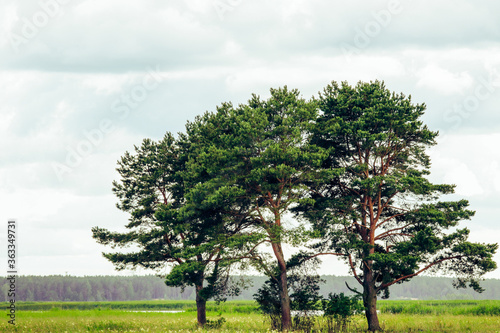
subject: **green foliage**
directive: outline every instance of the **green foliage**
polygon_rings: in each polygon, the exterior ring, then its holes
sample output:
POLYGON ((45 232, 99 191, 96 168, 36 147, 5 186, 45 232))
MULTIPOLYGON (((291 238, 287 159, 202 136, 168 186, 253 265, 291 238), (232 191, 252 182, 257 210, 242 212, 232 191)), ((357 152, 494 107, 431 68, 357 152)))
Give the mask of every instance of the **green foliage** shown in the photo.
POLYGON ((416 315, 432 315, 436 316, 449 315, 466 315, 489 316, 500 316, 500 303, 497 301, 475 301, 468 300, 464 301, 391 301, 381 302, 380 307, 380 311, 383 313, 416 315))
MULTIPOLYGON (((82 277, 58 275, 54 276, 18 276, 17 281, 18 289, 16 293, 16 301, 62 301, 67 300, 71 302, 80 301, 124 301, 157 299, 180 300, 191 300, 195 294, 194 287, 187 287, 183 293, 179 287, 167 287, 162 278, 155 276, 90 276, 82 277)), ((455 290, 452 285, 453 278, 417 276, 406 283, 392 286, 390 299, 395 300, 401 299, 442 300, 467 299, 473 300, 500 299, 500 279, 487 279, 481 282, 481 286, 486 289, 484 293, 476 293, 471 288, 455 290)), ((250 300, 267 278, 263 276, 230 277, 227 289, 236 288, 234 292, 227 290, 229 299, 250 300)), ((329 292, 343 292, 347 295, 351 293, 344 283, 355 285, 356 281, 354 277, 329 276, 322 276, 320 284, 320 295, 326 298, 329 292)), ((8 301, 8 280, 0 278, 0 301, 8 301)))
MULTIPOLYGON (((83 308, 76 310, 62 309, 58 311, 35 311, 21 310, 16 313, 16 328, 10 327, 6 320, 0 322, 0 332, 36 332, 42 333, 49 332, 59 333, 68 332, 184 332, 200 332, 199 328, 194 325, 196 318, 196 311, 177 313, 133 312, 124 309, 120 310, 112 309, 90 310, 83 308)), ((386 331, 391 332, 485 332, 498 332, 499 315, 492 316, 485 313, 478 315, 471 314, 470 310, 482 307, 500 309, 498 302, 479 301, 438 302, 434 301, 425 302, 411 301, 398 302, 390 301, 380 301, 381 319, 386 331), (396 303, 405 308, 417 303, 434 308, 443 308, 447 311, 434 314, 412 313, 412 314, 384 312, 384 308, 396 303), (458 312, 463 309, 462 313, 458 312)), ((248 313, 228 312, 223 308, 223 313, 226 320, 222 329, 216 330, 222 332, 268 332, 269 328, 262 315, 255 313, 248 313)), ((350 332, 367 332, 361 316, 354 316, 353 321, 350 327, 350 332)), ((326 327, 318 320, 313 328, 315 332, 326 331, 326 327)), ((209 317, 217 318, 217 311, 209 310, 209 317)), ((192 300, 187 306, 194 309, 195 305, 192 300)), ((232 306, 230 302, 224 305, 232 306)), ((242 307, 247 306, 241 303, 242 307)))
MULTIPOLYGON (((201 214, 186 203, 185 194, 186 185, 189 181, 198 182, 204 177, 187 178, 186 164, 193 152, 190 138, 183 135, 177 140, 168 132, 162 141, 156 142, 146 138, 140 147, 135 146, 135 154, 126 152, 119 162, 117 170, 121 177, 120 181, 113 182, 113 191, 119 199, 118 208, 130 214, 130 223, 126 226, 130 231, 123 233, 109 231, 103 228, 96 227, 92 229, 93 237, 101 244, 122 248, 133 246, 139 250, 125 252, 105 253, 104 256, 120 270, 139 267, 158 270, 171 265, 171 269, 166 278, 166 285, 178 287, 195 286, 200 318, 204 317, 204 303, 215 295, 220 295, 219 300, 223 298, 230 266, 233 262, 231 253, 225 250, 225 244, 232 236, 240 231, 239 227, 233 228, 236 223, 227 228, 225 217, 215 208, 208 214, 201 214)), ((199 324, 204 325, 202 318, 199 324)))
POLYGON ((219 329, 223 326, 226 321, 227 320, 223 317, 221 317, 216 320, 207 320, 206 324, 204 326, 205 329, 219 329))
MULTIPOLYGON (((282 329, 290 329, 290 297, 294 299, 292 308, 301 309, 312 308, 318 301, 312 295, 318 292, 317 280, 302 281, 307 288, 293 290, 293 266, 285 262, 284 244, 309 247, 311 254, 293 259, 300 261, 323 254, 334 254, 344 259, 356 279, 363 287, 362 293, 370 330, 380 329, 375 309, 378 294, 389 298, 389 287, 405 282, 425 271, 453 273, 457 279, 454 286, 482 291, 479 281, 484 274, 497 268, 492 256, 499 245, 468 242, 469 229, 457 227, 460 222, 474 217, 466 200, 440 202, 441 196, 454 193, 454 185, 434 184, 429 181, 430 159, 425 150, 436 144, 437 133, 430 130, 421 119, 427 106, 411 102, 411 97, 389 91, 381 81, 354 85, 332 82, 315 98, 305 101, 298 91, 286 88, 271 89, 269 99, 263 99, 255 95, 245 104, 222 103, 213 114, 208 112, 186 125, 186 131, 176 139, 169 133, 159 143, 146 139, 133 155, 127 152, 117 164, 121 180, 113 183, 113 190, 119 199, 118 208, 130 214, 127 233, 118 233, 97 227, 93 228, 93 237, 102 244, 120 248, 134 245, 137 251, 103 254, 120 269, 140 266, 157 270, 167 265, 173 266, 165 281, 171 286, 196 286, 197 301, 201 304, 216 295, 219 301, 243 288, 244 284, 228 287, 230 269, 236 265, 243 269, 252 266, 278 282, 282 329), (292 210, 300 219, 289 224, 285 217, 292 210), (264 244, 271 245, 274 259, 263 248, 264 244)), ((268 311, 275 311, 276 305, 270 303, 268 311)))
POLYGON ((343 293, 335 294, 330 293, 327 299, 322 300, 322 305, 324 312, 324 316, 330 316, 337 320, 346 320, 356 314, 361 312, 363 308, 360 302, 360 295, 348 296, 343 293))
MULTIPOLYGON (((124 301, 102 302, 16 302, 16 309, 20 311, 40 311, 93 310, 99 311, 104 310, 118 310, 141 311, 164 311, 197 312, 196 303, 191 301, 151 300, 153 301, 124 301)), ((258 313, 258 305, 253 301, 230 301, 226 303, 218 303, 210 300, 207 304, 207 311, 217 313, 258 313)), ((8 302, 1 302, 0 305, 7 306, 8 302)))
MULTIPOLYGON (((436 144, 437 133, 428 129, 421 119, 426 107, 422 104, 413 104, 411 97, 390 92, 381 81, 359 83, 353 87, 344 82, 340 85, 334 81, 324 89, 317 100, 320 114, 313 128, 309 143, 329 151, 322 166, 325 170, 338 172, 337 176, 311 185, 310 199, 302 201, 295 211, 309 220, 322 240, 312 248, 319 252, 333 251, 345 259, 354 275, 363 288, 365 309, 374 309, 377 293, 389 298, 389 286, 404 282, 425 271, 453 273, 457 278, 456 287, 469 286, 481 292, 477 278, 497 267, 492 259, 498 244, 474 244, 467 241, 469 230, 456 228, 460 221, 470 219, 475 213, 467 209, 468 202, 464 200, 453 202, 438 201, 441 195, 453 193, 454 185, 433 184, 426 178, 429 174, 430 160, 424 150, 436 144)), ((370 325, 370 331, 379 329, 374 313, 374 321, 370 325)))
MULTIPOLYGON (((197 180, 186 194, 189 210, 208 217, 218 211, 224 211, 227 216, 238 217, 240 224, 231 228, 239 228, 240 242, 230 247, 241 253, 240 258, 250 260, 249 264, 267 275, 274 275, 272 267, 277 266, 279 270, 281 312, 285 312, 282 319, 288 321, 283 325, 290 326, 289 315, 290 308, 286 278, 286 263, 282 245, 288 242, 298 245, 306 243, 309 239, 309 234, 300 232, 306 229, 299 225, 297 229, 283 218, 285 213, 307 195, 308 191, 306 184, 319 181, 322 175, 318 168, 327 155, 325 151, 307 143, 304 139, 307 132, 317 116, 317 109, 315 103, 301 98, 298 91, 284 88, 270 90, 271 97, 266 100, 254 95, 247 103, 235 107, 229 103, 222 104, 214 114, 207 113, 187 126, 187 134, 193 143, 195 153, 188 163, 187 180, 197 180), (275 262, 271 262, 261 245, 265 243, 272 245, 275 262)), ((225 219, 229 226, 234 220, 225 219)))
MULTIPOLYGON (((360 296, 347 296, 342 293, 338 294, 329 294, 328 299, 323 299, 319 294, 319 276, 313 276, 305 274, 291 274, 289 278, 291 294, 290 293, 292 307, 295 311, 295 316, 293 319, 293 329, 308 332, 312 331, 315 326, 322 327, 318 317, 317 310, 323 309, 329 333, 340 330, 345 331, 353 316, 360 313, 363 308, 359 300, 360 296)), ((276 279, 270 278, 265 283, 254 296, 261 312, 269 318, 271 329, 276 330, 281 330, 281 312, 279 296, 279 285, 276 279)))
POLYGON ((320 261, 316 258, 311 258, 307 253, 297 253, 286 263, 290 273, 288 281, 291 291, 290 295, 291 301, 291 308, 296 311, 301 312, 304 316, 311 311, 315 311, 321 308, 321 302, 322 298, 320 294, 320 284, 325 282, 320 276, 315 273, 320 263, 320 261))
POLYGON ((112 331, 121 332, 126 330, 128 325, 124 323, 118 323, 111 321, 107 320, 103 320, 103 321, 94 322, 90 324, 89 324, 87 328, 89 332, 110 331, 112 331))
POLYGON ((141 146, 135 146, 135 154, 127 152, 118 162, 117 170, 121 177, 120 181, 113 181, 113 191, 119 200, 116 207, 130 214, 129 222, 126 226, 130 231, 122 233, 109 231, 103 228, 96 227, 92 229, 94 239, 101 244, 108 245, 112 248, 123 248, 135 245, 139 250, 134 252, 118 253, 105 253, 104 256, 113 263, 117 269, 121 270, 140 266, 153 269, 158 269, 169 263, 178 263, 183 258, 185 246, 184 240, 189 239, 189 230, 185 230, 185 222, 179 219, 176 210, 182 203, 182 189, 177 172, 183 166, 178 163, 180 151, 172 134, 168 133, 158 143, 148 139, 144 139, 141 146))
MULTIPOLYGON (((0 323, 0 332, 37 332, 41 333, 50 332, 58 333, 71 332, 164 332, 200 332, 200 328, 194 324, 196 317, 196 312, 176 313, 133 312, 125 310, 62 310, 55 312, 43 312, 19 311, 16 315, 16 326, 14 327, 5 321, 0 323)), ((222 332, 239 332, 243 330, 249 332, 265 332, 260 314, 243 314, 233 313, 227 317, 223 327, 213 331, 222 332)))
POLYGON ((267 280, 261 288, 254 294, 254 298, 258 305, 260 311, 269 318, 270 324, 272 330, 281 330, 281 304, 279 294, 279 286, 276 280, 271 278, 267 280))
POLYGON ((343 293, 335 294, 330 293, 327 299, 322 300, 322 306, 324 313, 324 315, 327 319, 328 331, 331 332, 346 331, 350 322, 351 322, 353 316, 362 312, 363 308, 359 295, 351 296, 347 296, 343 293))
MULTIPOLYGON (((312 274, 319 262, 316 258, 311 259, 303 253, 299 253, 290 259, 287 263, 287 268, 290 273, 287 280, 288 286, 290 292, 291 308, 297 314, 293 319, 293 328, 299 330, 306 331, 310 331, 315 322, 313 313, 321 308, 321 302, 322 298, 319 293, 320 288, 319 283, 323 281, 318 275, 312 274)), ((278 330, 282 329, 281 317, 282 313, 280 297, 280 284, 278 278, 278 270, 276 269, 276 274, 268 279, 261 287, 254 296, 261 312, 268 317, 273 330, 278 330)))

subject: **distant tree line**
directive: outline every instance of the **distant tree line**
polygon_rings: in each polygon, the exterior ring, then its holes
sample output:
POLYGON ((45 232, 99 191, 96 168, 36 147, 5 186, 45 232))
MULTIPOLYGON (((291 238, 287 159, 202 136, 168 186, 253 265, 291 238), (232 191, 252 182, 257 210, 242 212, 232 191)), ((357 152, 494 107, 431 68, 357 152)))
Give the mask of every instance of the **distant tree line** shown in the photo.
MULTIPOLYGON (((192 299, 192 290, 186 289, 183 293, 180 288, 168 288, 165 284, 163 280, 155 276, 129 276, 125 277, 117 276, 92 276, 80 277, 55 275, 53 276, 20 276, 17 280, 17 290, 16 297, 17 301, 116 301, 139 300, 166 299, 192 299)), ((0 285, 0 301, 7 301, 8 285, 7 280, 3 279, 0 285)))
MULTIPOLYGON (((80 277, 56 275, 52 276, 20 276, 17 281, 17 292, 16 296, 18 301, 117 301, 162 299, 171 300, 193 300, 194 287, 188 287, 183 291, 177 287, 168 287, 161 278, 154 276, 92 276, 80 277)), ((443 277, 428 277, 424 276, 413 278, 410 282, 394 286, 389 299, 408 299, 437 300, 470 299, 476 300, 489 299, 500 299, 500 279, 487 279, 482 284, 486 291, 482 293, 477 293, 469 289, 454 289, 451 284, 452 279, 443 277)), ((320 293, 324 298, 332 291, 345 293, 347 296, 353 293, 346 287, 345 282, 352 285, 354 277, 336 276, 329 275, 320 277, 323 281, 320 285, 320 293)), ((253 300, 253 296, 264 283, 268 277, 260 276, 245 277, 251 281, 249 288, 233 299, 242 300, 253 300)), ((0 282, 0 301, 7 301, 8 284, 4 277, 0 282)))

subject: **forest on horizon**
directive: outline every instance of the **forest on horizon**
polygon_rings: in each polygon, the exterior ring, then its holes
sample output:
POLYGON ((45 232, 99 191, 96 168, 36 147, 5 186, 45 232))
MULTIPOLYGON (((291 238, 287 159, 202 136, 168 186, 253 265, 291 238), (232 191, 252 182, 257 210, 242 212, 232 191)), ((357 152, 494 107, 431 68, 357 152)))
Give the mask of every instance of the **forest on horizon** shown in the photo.
MULTIPOLYGON (((194 288, 188 287, 183 291, 177 287, 167 287, 162 278, 153 275, 141 276, 87 276, 83 277, 58 275, 51 276, 17 276, 16 301, 114 301, 147 300, 159 299, 164 300, 195 300, 194 288)), ((419 276, 405 283, 396 285, 390 288, 390 300, 418 299, 423 300, 470 300, 500 299, 500 279, 486 279, 481 284, 485 290, 482 294, 469 289, 455 289, 452 284, 453 278, 439 277, 419 276)), ((346 286, 346 282, 351 287, 358 287, 354 277, 325 275, 320 277, 325 281, 320 284, 320 294, 325 297, 330 293, 339 293, 352 294, 346 286)), ((263 276, 244 276, 250 281, 248 289, 243 289, 240 295, 227 300, 252 300, 254 295, 263 284, 267 278, 263 276)), ((4 278, 0 283, 0 301, 8 301, 8 280, 4 278)), ((242 277, 234 277, 238 280, 242 277)))

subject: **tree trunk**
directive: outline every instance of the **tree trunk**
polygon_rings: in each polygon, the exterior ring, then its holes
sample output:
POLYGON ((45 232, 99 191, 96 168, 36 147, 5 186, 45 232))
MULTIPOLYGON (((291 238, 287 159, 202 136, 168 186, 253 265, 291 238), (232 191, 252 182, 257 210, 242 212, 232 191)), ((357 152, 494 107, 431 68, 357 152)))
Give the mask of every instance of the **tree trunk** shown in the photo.
POLYGON ((291 311, 290 297, 289 299, 287 280, 287 271, 286 264, 281 247, 280 243, 273 243, 272 246, 278 262, 278 266, 280 271, 279 277, 280 297, 281 312, 282 330, 287 331, 291 330, 292 326, 291 311))
POLYGON ((201 297, 200 293, 203 287, 202 283, 201 285, 196 285, 196 299, 197 313, 197 317, 198 325, 203 327, 206 323, 206 300, 202 297, 201 297))
POLYGON ((292 326, 291 311, 291 307, 289 295, 288 296, 287 275, 286 268, 280 272, 280 298, 281 304, 282 326, 282 330, 286 331, 291 330, 292 326))
MULTIPOLYGON (((377 293, 375 287, 375 282, 373 279, 373 275, 369 267, 365 267, 364 271, 363 290, 363 301, 365 309, 365 314, 367 319, 368 325, 368 330, 373 332, 382 330, 379 323, 376 306, 377 298, 377 293)), ((367 265, 371 266, 371 262, 367 265)))

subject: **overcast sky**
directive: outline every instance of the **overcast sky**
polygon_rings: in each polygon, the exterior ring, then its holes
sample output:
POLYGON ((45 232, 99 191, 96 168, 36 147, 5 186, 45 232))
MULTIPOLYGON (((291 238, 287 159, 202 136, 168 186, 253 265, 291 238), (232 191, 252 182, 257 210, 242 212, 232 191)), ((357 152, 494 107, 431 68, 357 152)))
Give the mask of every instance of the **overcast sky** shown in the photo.
MULTIPOLYGON (((499 242, 500 153, 500 3, 496 1, 424 1, 238 0, 133 1, 113 0, 52 0, 30 1, 0 0, 0 222, 0 238, 5 245, 7 218, 17 218, 20 226, 18 242, 20 274, 67 274, 76 275, 131 274, 114 272, 113 265, 100 256, 106 249, 91 239, 91 227, 96 226, 122 231, 129 217, 115 207, 116 200, 111 191, 117 160, 145 138, 160 139, 166 131, 183 131, 185 122, 225 101, 246 102, 253 92, 267 98, 269 89, 285 85, 299 89, 305 99, 315 95, 333 80, 354 84, 359 81, 384 80, 390 90, 411 95, 414 103, 427 103, 424 120, 431 129, 440 131, 439 144, 431 150, 433 182, 457 184, 457 194, 448 199, 466 198, 477 212, 473 219, 462 224, 471 230, 471 241, 499 242)), ((321 269, 324 274, 347 274, 344 264, 331 261, 321 269)), ((6 248, 0 252, 1 267, 6 267, 6 248)), ((500 278, 498 269, 486 277, 500 278)))

